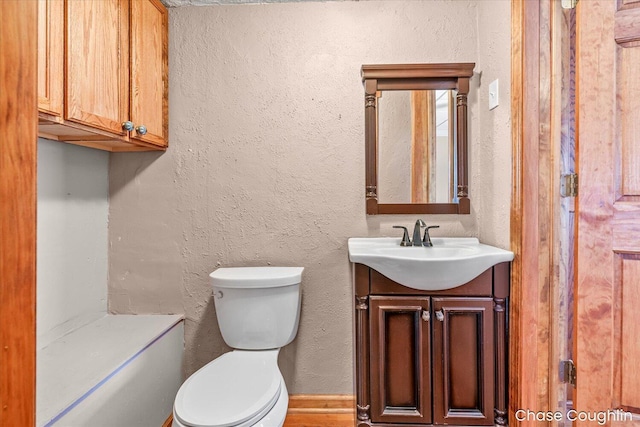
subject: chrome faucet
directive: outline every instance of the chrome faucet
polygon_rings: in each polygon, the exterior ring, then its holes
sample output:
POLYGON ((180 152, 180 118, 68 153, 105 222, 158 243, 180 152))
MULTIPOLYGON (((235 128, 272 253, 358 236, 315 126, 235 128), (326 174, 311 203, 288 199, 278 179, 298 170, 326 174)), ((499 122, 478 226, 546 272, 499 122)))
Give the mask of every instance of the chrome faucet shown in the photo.
POLYGON ((435 228, 439 228, 439 226, 427 226, 425 230, 423 239, 422 240, 422 245, 426 247, 433 247, 433 243, 431 241, 429 233, 429 229, 435 228))
POLYGON ((415 224, 413 234, 413 241, 412 245, 415 246, 423 246, 423 243, 421 237, 421 229, 426 226, 426 225, 422 219, 418 219, 415 224))
POLYGON ((412 241, 409 237, 409 234, 407 228, 403 226, 393 226, 393 228, 403 229, 403 236, 400 243, 400 246, 417 246, 432 247, 433 245, 429 235, 429 229, 435 228, 439 228, 439 226, 429 226, 427 227, 425 223, 422 219, 418 219, 415 224, 413 233, 413 237, 412 241), (421 229, 426 227, 423 238, 421 236, 421 229))

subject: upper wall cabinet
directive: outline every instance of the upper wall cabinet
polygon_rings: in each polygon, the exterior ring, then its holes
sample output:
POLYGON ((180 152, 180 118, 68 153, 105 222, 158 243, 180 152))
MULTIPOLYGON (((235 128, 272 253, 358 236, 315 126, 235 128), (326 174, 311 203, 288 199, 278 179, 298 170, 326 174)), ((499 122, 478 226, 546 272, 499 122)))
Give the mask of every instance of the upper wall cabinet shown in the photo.
POLYGON ((168 133, 167 10, 158 0, 39 0, 39 81, 39 135, 42 137, 112 151, 166 150, 168 133))

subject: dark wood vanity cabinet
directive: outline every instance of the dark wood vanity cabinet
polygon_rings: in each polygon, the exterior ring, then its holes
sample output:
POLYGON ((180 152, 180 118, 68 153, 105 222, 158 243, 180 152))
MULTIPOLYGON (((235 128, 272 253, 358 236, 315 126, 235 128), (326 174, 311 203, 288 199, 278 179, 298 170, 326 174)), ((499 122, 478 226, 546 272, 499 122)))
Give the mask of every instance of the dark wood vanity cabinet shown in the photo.
POLYGON ((501 263, 489 269, 467 284, 446 291, 420 291, 399 285, 367 266, 355 263, 356 313, 356 364, 357 426, 469 425, 506 425, 506 375, 507 305, 509 286, 509 263, 501 263))

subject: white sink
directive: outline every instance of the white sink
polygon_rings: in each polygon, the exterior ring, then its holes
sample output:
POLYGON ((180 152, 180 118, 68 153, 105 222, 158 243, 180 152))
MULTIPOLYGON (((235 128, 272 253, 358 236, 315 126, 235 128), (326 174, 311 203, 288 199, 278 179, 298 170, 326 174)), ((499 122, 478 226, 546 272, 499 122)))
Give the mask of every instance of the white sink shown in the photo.
POLYGON ((432 238, 433 247, 406 247, 400 246, 400 238, 350 238, 348 242, 349 256, 351 262, 367 265, 390 279, 407 287, 422 290, 443 290, 457 287, 470 281, 489 268, 499 263, 512 261, 514 257, 513 252, 508 251, 480 243, 477 238, 432 238))

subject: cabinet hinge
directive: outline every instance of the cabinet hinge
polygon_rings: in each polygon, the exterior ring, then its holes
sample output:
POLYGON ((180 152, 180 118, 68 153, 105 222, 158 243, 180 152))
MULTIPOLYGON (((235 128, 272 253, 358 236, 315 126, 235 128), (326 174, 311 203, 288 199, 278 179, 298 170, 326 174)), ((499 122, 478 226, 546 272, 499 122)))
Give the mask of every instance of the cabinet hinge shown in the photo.
POLYGON ((561 197, 576 197, 578 194, 578 176, 575 172, 570 174, 565 174, 561 176, 561 186, 560 191, 561 197))
POLYGON ((579 0, 562 0, 561 3, 562 8, 565 9, 572 9, 576 8, 577 4, 579 0))
POLYGON ((563 383, 571 384, 575 389, 577 381, 577 373, 575 365, 573 361, 570 359, 568 360, 564 360, 560 361, 559 369, 560 377, 560 381, 563 383))

